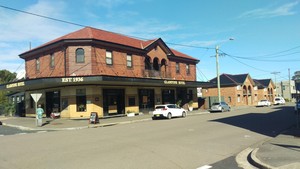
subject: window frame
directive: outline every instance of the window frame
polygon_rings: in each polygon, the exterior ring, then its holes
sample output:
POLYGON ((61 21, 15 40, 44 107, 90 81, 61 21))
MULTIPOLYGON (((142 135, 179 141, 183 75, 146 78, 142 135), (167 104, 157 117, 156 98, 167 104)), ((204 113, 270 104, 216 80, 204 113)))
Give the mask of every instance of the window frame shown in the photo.
POLYGON ((38 57, 36 60, 36 71, 39 72, 40 70, 40 59, 38 57))
POLYGON ((178 62, 176 62, 175 67, 176 73, 180 73, 180 63, 178 62))
POLYGON ((54 53, 51 53, 50 56, 50 68, 54 68, 55 66, 55 57, 54 53))
POLYGON ((190 75, 190 65, 188 64, 186 64, 186 74, 189 75, 190 75))
POLYGON ((127 68, 132 68, 133 67, 133 63, 132 58, 133 58, 131 54, 127 54, 126 57, 126 62, 127 68), (128 59, 129 58, 131 59, 128 59))
POLYGON ((105 59, 106 65, 113 65, 113 52, 109 50, 106 51, 106 55, 105 59), (109 53, 110 55, 111 56, 108 55, 109 53), (108 62, 109 60, 110 62, 111 63, 108 62))
POLYGON ((76 63, 85 63, 85 52, 83 48, 77 48, 75 52, 75 57, 76 63), (81 53, 79 56, 78 52, 82 50, 83 52, 82 56, 81 53), (83 58, 78 58, 81 57, 83 58))

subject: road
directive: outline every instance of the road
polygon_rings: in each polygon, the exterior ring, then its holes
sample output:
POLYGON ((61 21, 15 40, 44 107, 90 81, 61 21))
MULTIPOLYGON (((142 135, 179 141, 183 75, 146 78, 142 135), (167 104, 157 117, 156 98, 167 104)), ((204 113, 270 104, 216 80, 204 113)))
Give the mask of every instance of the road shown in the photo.
POLYGON ((238 168, 234 161, 235 155, 248 147, 273 137, 280 133, 283 130, 295 123, 293 110, 293 106, 278 106, 269 108, 268 107, 243 109, 224 113, 217 113, 189 116, 186 118, 177 118, 169 120, 160 120, 139 122, 135 123, 90 129, 77 130, 73 131, 64 131, 7 136, 0 138, 0 168, 4 169, 9 168, 54 168, 58 169, 63 168, 81 169, 98 168, 112 169, 117 168, 133 169, 144 168, 185 169, 210 168, 238 168))

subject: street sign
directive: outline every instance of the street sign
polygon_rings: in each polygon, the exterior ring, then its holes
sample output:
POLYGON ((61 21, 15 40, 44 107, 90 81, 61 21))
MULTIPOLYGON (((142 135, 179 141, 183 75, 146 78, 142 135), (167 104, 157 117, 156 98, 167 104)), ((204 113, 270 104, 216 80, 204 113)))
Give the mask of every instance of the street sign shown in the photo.
POLYGON ((42 93, 35 93, 31 94, 31 96, 36 103, 37 103, 40 98, 42 95, 42 93))

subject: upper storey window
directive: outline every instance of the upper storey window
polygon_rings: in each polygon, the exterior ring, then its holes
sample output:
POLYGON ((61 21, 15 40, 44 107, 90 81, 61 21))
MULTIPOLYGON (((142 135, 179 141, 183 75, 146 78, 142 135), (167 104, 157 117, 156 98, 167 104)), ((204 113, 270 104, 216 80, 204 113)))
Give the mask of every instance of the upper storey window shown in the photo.
POLYGON ((76 63, 84 63, 85 62, 84 49, 80 48, 79 47, 76 51, 76 63))
POLYGON ((111 51, 106 51, 106 64, 108 65, 112 65, 113 63, 113 56, 111 51))
POLYGON ((55 66, 54 54, 52 54, 54 53, 50 54, 50 68, 54 68, 55 66))
POLYGON ((37 59, 36 60, 36 71, 40 71, 40 62, 39 58, 37 59))
POLYGON ((127 67, 130 68, 132 67, 132 55, 127 55, 127 59, 126 57, 127 63, 127 67))
POLYGON ((180 69, 179 62, 176 62, 176 73, 180 73, 180 69))
POLYGON ((186 72, 189 76, 190 72, 190 65, 188 64, 186 64, 186 72))

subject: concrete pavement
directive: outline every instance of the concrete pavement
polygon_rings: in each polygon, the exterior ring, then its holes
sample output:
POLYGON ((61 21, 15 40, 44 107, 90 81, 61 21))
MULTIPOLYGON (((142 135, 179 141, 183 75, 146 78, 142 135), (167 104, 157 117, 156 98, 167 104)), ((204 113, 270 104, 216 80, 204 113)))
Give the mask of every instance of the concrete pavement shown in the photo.
POLYGON ((278 169, 300 169, 300 129, 294 126, 289 129, 283 132, 279 135, 267 141, 260 145, 251 152, 250 159, 251 161, 256 167, 264 169, 278 169))

